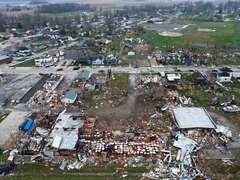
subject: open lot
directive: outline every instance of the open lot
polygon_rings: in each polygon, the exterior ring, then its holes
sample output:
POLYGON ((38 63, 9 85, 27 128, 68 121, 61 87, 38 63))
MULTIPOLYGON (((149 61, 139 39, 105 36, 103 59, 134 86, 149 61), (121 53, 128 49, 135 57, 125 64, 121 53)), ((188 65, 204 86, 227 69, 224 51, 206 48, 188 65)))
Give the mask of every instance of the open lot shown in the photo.
POLYGON ((18 126, 24 121, 25 117, 29 114, 28 112, 14 111, 13 110, 5 119, 5 120, 0 123, 0 135, 1 137, 0 142, 0 146, 3 147, 9 148, 9 144, 11 148, 11 141, 16 134, 18 130, 18 126))
POLYGON ((2 105, 6 105, 13 104, 17 102, 27 93, 29 89, 33 86, 40 80, 41 76, 39 75, 13 75, 3 74, 2 77, 1 85, 0 90, 0 104, 2 105))

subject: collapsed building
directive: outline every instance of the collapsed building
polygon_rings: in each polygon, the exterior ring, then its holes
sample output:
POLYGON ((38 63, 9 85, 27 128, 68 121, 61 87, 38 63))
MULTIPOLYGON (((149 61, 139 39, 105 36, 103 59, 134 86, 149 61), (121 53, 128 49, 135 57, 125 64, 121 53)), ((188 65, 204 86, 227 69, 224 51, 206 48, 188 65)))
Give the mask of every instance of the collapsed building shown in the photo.
POLYGON ((60 113, 52 130, 49 136, 49 140, 52 141, 51 147, 55 149, 55 154, 64 155, 72 155, 72 153, 76 150, 76 146, 78 141, 79 129, 82 128, 83 124, 84 124, 82 120, 78 117, 75 117, 70 113, 65 110, 64 111, 60 113))

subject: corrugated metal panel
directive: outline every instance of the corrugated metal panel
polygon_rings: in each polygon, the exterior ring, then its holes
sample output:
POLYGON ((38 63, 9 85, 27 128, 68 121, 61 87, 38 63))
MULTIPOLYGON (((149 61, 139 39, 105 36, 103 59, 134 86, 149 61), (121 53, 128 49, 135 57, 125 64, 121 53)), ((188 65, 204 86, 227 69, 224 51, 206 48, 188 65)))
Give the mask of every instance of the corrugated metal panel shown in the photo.
POLYGON ((182 129, 197 128, 205 128, 212 129, 216 128, 216 127, 213 121, 208 113, 204 108, 192 107, 180 107, 176 108, 173 108, 173 114, 174 118, 177 123, 178 127, 182 129))

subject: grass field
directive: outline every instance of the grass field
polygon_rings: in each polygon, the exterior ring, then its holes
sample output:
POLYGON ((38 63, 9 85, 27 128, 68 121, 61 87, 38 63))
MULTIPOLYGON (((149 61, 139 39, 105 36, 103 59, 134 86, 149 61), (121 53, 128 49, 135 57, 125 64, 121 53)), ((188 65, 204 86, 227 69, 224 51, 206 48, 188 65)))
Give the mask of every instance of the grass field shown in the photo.
POLYGON ((235 163, 234 165, 226 165, 220 160, 208 160, 207 163, 208 166, 210 171, 213 173, 213 177, 211 178, 216 179, 214 178, 218 177, 218 179, 239 179, 240 175, 240 170, 239 172, 240 165, 235 163))
MULTIPOLYGON (((68 174, 69 173, 114 173, 119 167, 115 166, 107 167, 88 167, 86 166, 79 170, 69 171, 64 171, 66 172, 61 171, 56 167, 51 167, 39 164, 25 164, 23 165, 18 165, 13 171, 9 172, 15 175, 13 176, 3 178, 5 179, 14 180, 24 179, 22 180, 30 180, 32 179, 37 180, 48 179, 52 180, 65 179, 73 180, 78 179, 90 180, 94 180, 94 179, 98 180, 104 179, 102 180, 109 179, 122 179, 119 177, 110 177, 90 176, 80 176, 68 174), (22 174, 26 174, 23 176, 15 176, 22 174)), ((142 168, 127 168, 126 170, 129 172, 133 172, 133 173, 137 172, 139 173, 147 171, 144 167, 142 168)), ((130 177, 126 179, 140 179, 137 177, 130 177)))
POLYGON ((139 177, 129 177, 125 178, 119 177, 109 177, 91 176, 77 176, 71 175, 73 176, 67 175, 62 175, 56 176, 53 175, 49 176, 20 176, 6 177, 2 177, 3 180, 117 180, 121 179, 128 180, 138 180, 141 178, 139 177))
POLYGON ((189 27, 182 31, 183 35, 182 37, 165 37, 160 35, 155 31, 148 30, 144 29, 143 32, 139 32, 141 37, 152 44, 156 48, 160 49, 164 49, 169 46, 182 47, 194 47, 192 46, 201 47, 214 47, 215 45, 218 47, 240 47, 240 24, 235 22, 215 22, 205 21, 185 20, 177 20, 177 23, 182 25, 191 24, 189 27), (217 30, 214 32, 202 32, 198 31, 199 28, 212 29, 217 30))
POLYGON ((15 67, 31 67, 35 66, 35 60, 33 59, 29 59, 31 60, 27 60, 23 62, 16 65, 15 67))

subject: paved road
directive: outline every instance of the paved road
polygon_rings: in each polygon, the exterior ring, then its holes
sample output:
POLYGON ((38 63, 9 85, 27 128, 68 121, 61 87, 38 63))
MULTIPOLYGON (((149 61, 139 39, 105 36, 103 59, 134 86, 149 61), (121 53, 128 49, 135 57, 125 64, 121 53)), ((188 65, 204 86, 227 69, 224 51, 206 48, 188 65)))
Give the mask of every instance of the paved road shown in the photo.
MULTIPOLYGON (((1 73, 14 74, 35 74, 44 73, 42 74, 50 73, 67 75, 78 74, 76 73, 82 70, 80 69, 77 71, 71 70, 74 68, 72 67, 63 67, 63 71, 57 71, 58 67, 47 67, 49 68, 41 67, 20 67, 12 68, 14 67, 9 67, 6 65, 1 65, 0 68, 0 75, 1 73)), ((146 73, 153 72, 151 73, 158 72, 169 72, 174 71, 176 70, 176 66, 163 66, 159 67, 142 67, 138 68, 128 67, 112 67, 111 68, 112 72, 123 73, 146 73)), ((203 72, 207 72, 212 70, 221 68, 223 66, 207 67, 203 67, 183 66, 178 66, 178 70, 182 72, 189 72, 193 70, 197 70, 203 72)), ((97 67, 92 68, 88 67, 83 69, 89 69, 90 72, 95 73, 93 72, 98 72, 100 70, 107 70, 111 67, 97 67)), ((239 72, 240 74, 240 68, 236 66, 229 66, 235 72, 239 72)))

